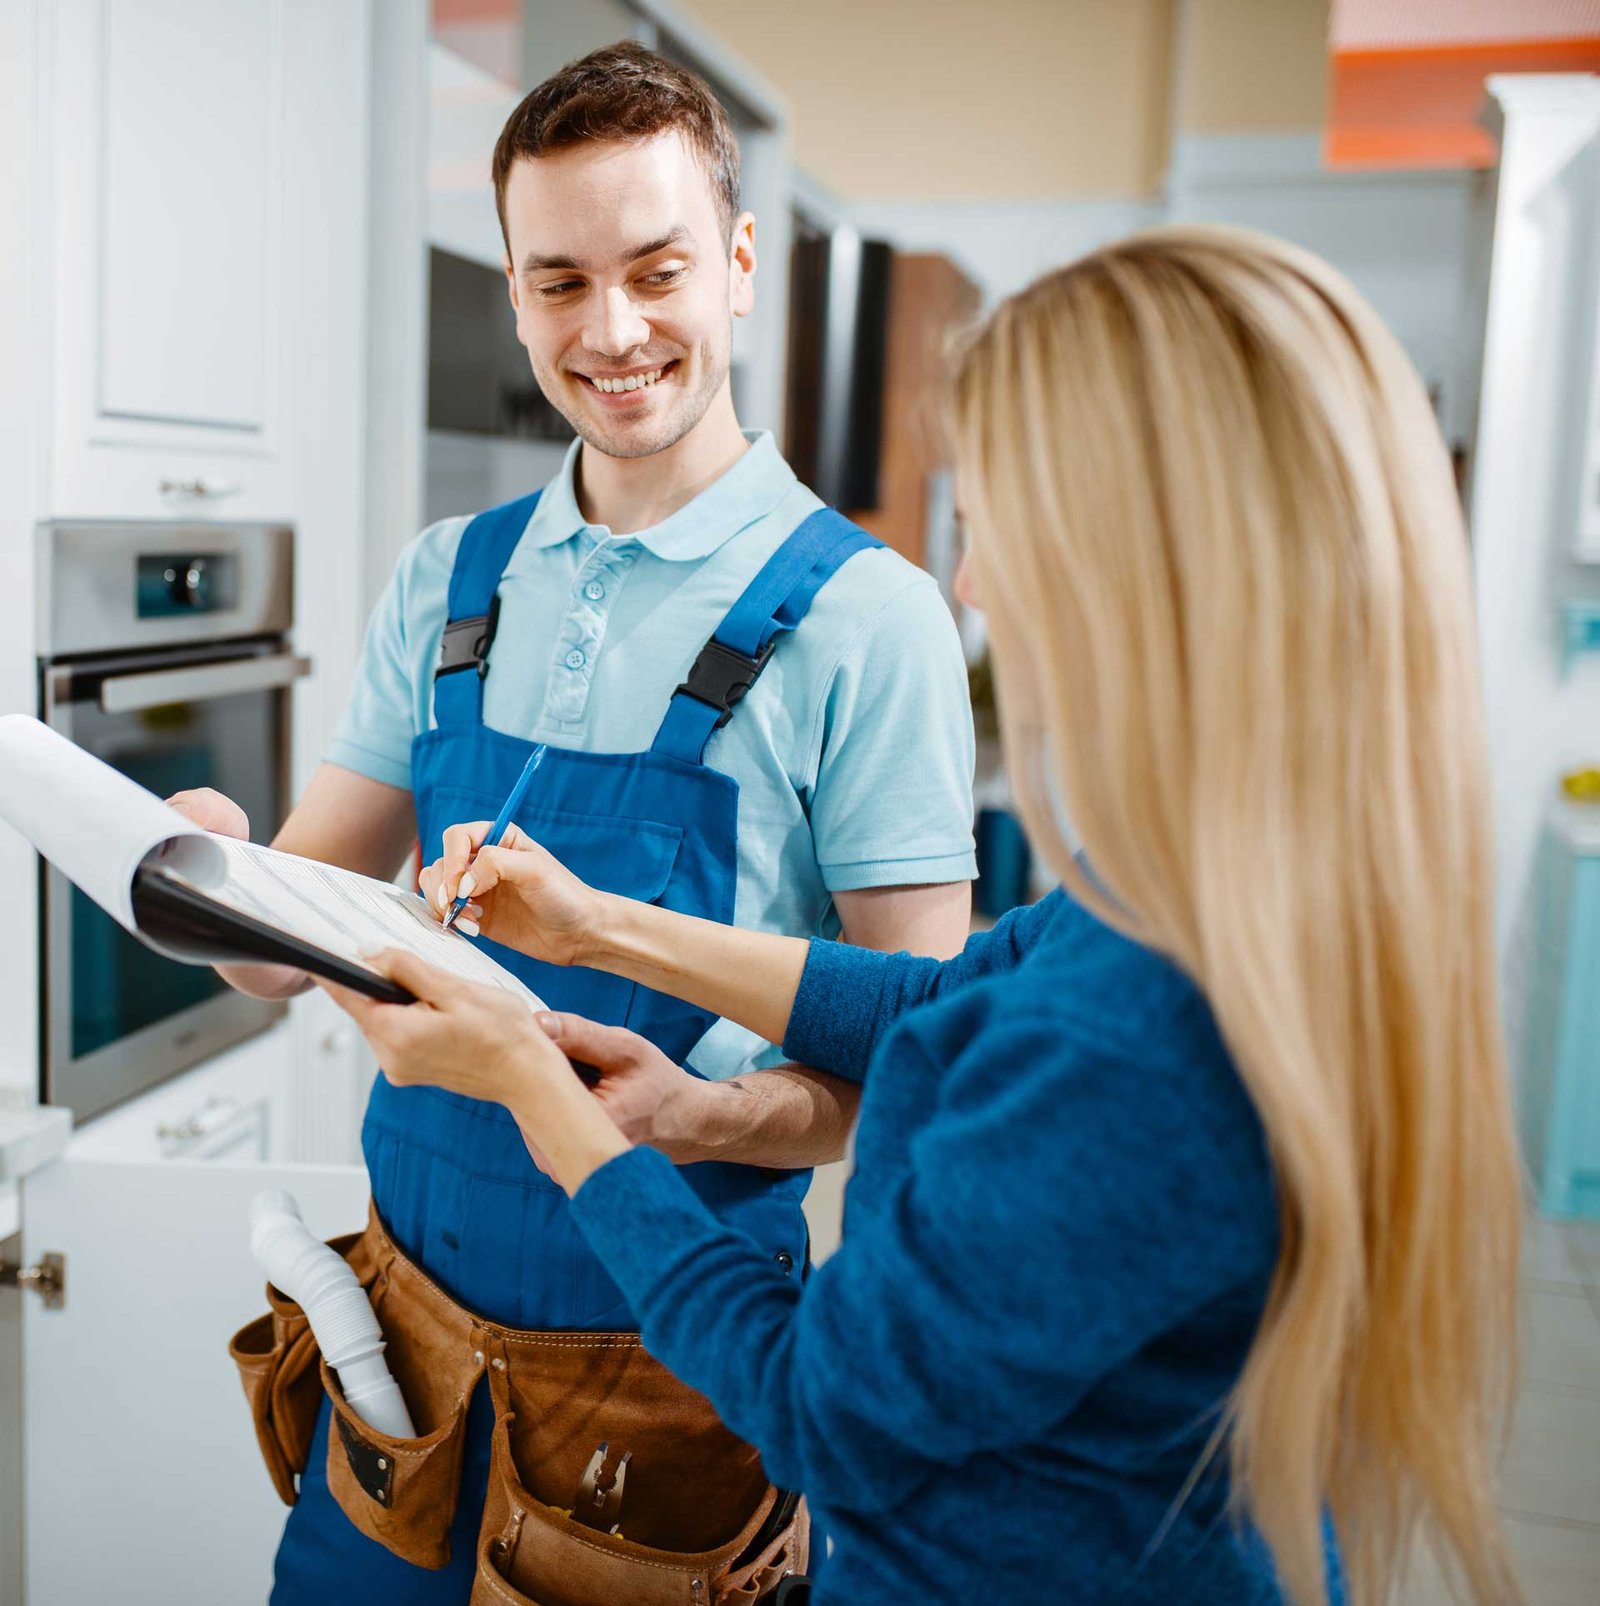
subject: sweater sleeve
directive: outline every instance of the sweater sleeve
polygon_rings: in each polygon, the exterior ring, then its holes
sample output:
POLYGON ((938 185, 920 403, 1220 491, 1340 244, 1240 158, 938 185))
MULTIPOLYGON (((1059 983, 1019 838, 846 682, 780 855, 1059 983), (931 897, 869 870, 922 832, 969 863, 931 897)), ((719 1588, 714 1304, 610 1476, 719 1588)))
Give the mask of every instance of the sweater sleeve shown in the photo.
POLYGON ((857 1081, 864 1081, 874 1048, 886 1029, 912 1007, 947 995, 979 979, 1013 969, 1057 918, 1073 907, 1059 889, 1032 905, 1011 910, 989 931, 972 935, 960 954, 945 962, 904 953, 886 954, 838 942, 812 941, 783 1043, 784 1053, 793 1061, 857 1081))
POLYGON ((659 1153, 635 1149, 599 1169, 575 1196, 576 1220, 629 1299, 651 1353, 711 1399, 733 1430, 757 1445, 775 1482, 864 1513, 894 1507, 940 1465, 1026 1441, 1062 1418, 1095 1383, 1165 1330, 1250 1277, 1264 1289, 1271 1262, 1272 1199, 1258 1129, 1243 1105, 1220 1123, 1199 1087, 1217 1081, 1176 1066, 1153 1096, 1128 1061, 1064 1042, 1061 1021, 1018 1022, 1010 1016, 1003 1028, 975 1033, 969 1062, 952 1065, 946 1083, 954 1096, 913 1140, 910 1168, 850 1224, 843 1246, 802 1287, 746 1237, 720 1226, 659 1153))

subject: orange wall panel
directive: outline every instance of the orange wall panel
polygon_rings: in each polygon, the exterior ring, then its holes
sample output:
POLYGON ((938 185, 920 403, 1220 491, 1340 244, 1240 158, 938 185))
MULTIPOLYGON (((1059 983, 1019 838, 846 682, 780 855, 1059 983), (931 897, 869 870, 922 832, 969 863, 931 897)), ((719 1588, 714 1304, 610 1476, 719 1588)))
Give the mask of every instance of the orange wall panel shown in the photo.
POLYGON ((1326 163, 1335 168, 1489 167, 1497 160, 1494 142, 1480 123, 1487 77, 1496 73, 1600 72, 1600 37, 1336 52, 1333 62, 1332 90, 1324 148, 1326 163))

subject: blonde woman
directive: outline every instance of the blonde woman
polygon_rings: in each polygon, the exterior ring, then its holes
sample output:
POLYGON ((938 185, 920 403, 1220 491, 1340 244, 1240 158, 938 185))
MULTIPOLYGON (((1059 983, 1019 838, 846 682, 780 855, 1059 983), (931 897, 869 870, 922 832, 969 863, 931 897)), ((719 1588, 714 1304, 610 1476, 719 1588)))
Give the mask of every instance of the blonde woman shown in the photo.
MULTIPOLYGON (((434 1082, 509 1106, 632 1306, 648 1345, 762 1451, 772 1478, 805 1491, 835 1542, 815 1602, 1010 1601, 1201 1603, 1381 1601, 1420 1531, 1477 1602, 1516 1599, 1489 1491, 1511 1374, 1520 1203, 1491 965, 1489 835, 1465 548, 1447 460, 1416 375, 1365 303, 1320 261, 1259 235, 1192 227, 1142 234, 1048 276, 1000 306, 964 353, 954 384, 954 433, 970 546, 961 583, 989 615, 1012 783, 1032 837, 1066 885, 943 964, 733 931, 589 891, 527 841, 477 855, 469 886, 485 937, 556 960, 605 968, 740 1020, 810 1067, 866 1082, 843 1248, 805 1284, 713 1220, 672 1169, 675 1131, 714 1132, 718 1100, 827 1095, 827 1082, 697 1082, 627 1034, 519 1009, 397 958, 391 968, 424 1002, 410 1009, 348 1000, 393 1077, 434 1082), (596 1098, 572 1075, 563 1050, 606 1071, 596 1098)), ((424 890, 453 897, 483 826, 456 828, 424 890)))

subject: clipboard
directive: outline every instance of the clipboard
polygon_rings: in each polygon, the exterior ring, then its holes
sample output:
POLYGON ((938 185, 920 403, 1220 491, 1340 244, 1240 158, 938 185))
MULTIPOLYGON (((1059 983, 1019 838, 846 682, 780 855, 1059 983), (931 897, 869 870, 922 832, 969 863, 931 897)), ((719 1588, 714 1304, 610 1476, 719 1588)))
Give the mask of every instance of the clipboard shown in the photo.
MULTIPOLYGON (((447 935, 410 894, 390 883, 248 843, 210 835, 135 783, 30 716, 0 714, 0 820, 18 832, 133 937, 167 957, 191 964, 279 963, 338 983, 382 1002, 416 1003, 411 991, 359 962, 379 944, 411 949, 425 960, 464 979, 505 988, 535 1011, 547 1007, 515 974, 461 934, 447 935)), ((573 1061, 579 1078, 592 1087, 601 1077, 594 1067, 573 1061)))
POLYGON ((216 900, 157 865, 144 864, 135 873, 131 898, 140 934, 155 941, 168 955, 206 963, 255 963, 284 964, 325 978, 385 1003, 410 1004, 416 996, 393 980, 216 900))
MULTIPOLYGON (((135 875, 131 899, 141 933, 170 957, 187 957, 202 963, 281 963, 328 979, 381 1002, 399 1004, 416 1003, 415 995, 401 984, 214 899, 156 865, 142 865, 135 875)), ((604 1074, 590 1063, 569 1058, 575 1074, 588 1088, 597 1086, 604 1074)))

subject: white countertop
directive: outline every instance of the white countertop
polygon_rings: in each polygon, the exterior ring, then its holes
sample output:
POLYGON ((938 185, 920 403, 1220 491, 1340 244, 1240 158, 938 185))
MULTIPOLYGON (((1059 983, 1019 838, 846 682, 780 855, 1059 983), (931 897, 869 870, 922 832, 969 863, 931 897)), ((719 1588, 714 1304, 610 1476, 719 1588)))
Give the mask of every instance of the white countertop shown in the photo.
POLYGON ((0 1185, 16 1181, 54 1159, 64 1150, 72 1130, 72 1112, 64 1107, 38 1105, 22 1110, 0 1110, 0 1185))

